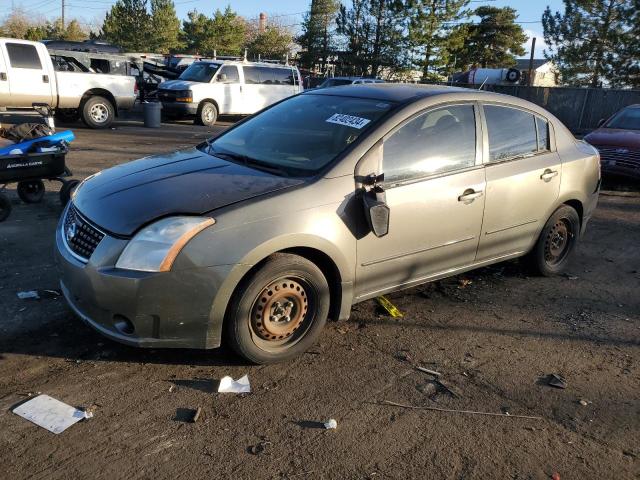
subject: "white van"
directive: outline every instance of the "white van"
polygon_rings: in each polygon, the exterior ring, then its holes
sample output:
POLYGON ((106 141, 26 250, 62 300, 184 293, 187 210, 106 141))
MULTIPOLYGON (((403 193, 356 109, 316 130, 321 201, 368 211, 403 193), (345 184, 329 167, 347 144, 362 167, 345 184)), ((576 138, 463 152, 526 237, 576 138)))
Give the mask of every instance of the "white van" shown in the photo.
POLYGON ((179 79, 160 83, 158 91, 158 98, 162 102, 164 115, 173 118, 195 116, 195 123, 210 126, 215 123, 219 114, 234 114, 245 115, 252 114, 278 101, 303 91, 302 81, 298 69, 288 65, 222 60, 201 60, 193 63, 180 75, 179 79))

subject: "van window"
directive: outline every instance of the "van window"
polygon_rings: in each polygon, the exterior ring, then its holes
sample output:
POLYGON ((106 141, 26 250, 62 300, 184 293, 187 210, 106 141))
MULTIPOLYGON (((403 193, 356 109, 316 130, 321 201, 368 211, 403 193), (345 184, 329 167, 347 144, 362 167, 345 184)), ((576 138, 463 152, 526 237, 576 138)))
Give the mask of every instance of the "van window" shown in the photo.
POLYGON ((42 70, 42 66, 35 46, 26 44, 6 43, 6 46, 12 68, 21 68, 42 70))
POLYGON ((243 66, 243 70, 244 74, 245 84, 257 84, 261 83, 260 80, 259 68, 254 66, 243 66))
POLYGON ((275 68, 277 69, 272 69, 275 79, 274 83, 281 85, 294 85, 294 78, 292 69, 288 68, 275 68))
POLYGON ((402 181, 471 167, 475 165, 476 149, 476 129, 474 109, 473 105, 456 105, 435 109, 422 114, 405 124, 384 141, 383 154, 383 170, 386 182, 402 181))
POLYGON ((205 62, 194 62, 180 75, 179 79, 187 81, 191 81, 205 83, 209 83, 217 71, 220 67, 221 64, 205 62))
POLYGON ((487 124, 489 143, 490 162, 497 162, 519 156, 535 153, 538 148, 535 118, 533 114, 514 108, 492 105, 485 105, 484 110, 487 124))
POLYGON ((239 83, 239 77, 238 68, 235 66, 226 65, 221 68, 219 73, 217 77, 216 77, 218 82, 222 75, 226 75, 226 79, 222 83, 230 84, 231 83, 239 83))

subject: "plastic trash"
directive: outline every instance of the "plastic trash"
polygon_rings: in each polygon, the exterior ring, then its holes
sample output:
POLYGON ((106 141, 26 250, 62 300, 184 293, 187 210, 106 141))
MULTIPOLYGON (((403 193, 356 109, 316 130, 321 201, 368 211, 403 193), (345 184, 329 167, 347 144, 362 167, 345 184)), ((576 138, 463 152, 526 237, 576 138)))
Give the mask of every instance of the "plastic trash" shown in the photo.
POLYGON ((324 423, 325 430, 326 429, 337 429, 337 421, 334 419, 330 419, 330 420, 324 423))
POLYGON ((244 376, 238 379, 237 381, 232 379, 232 377, 228 376, 223 377, 220 381, 218 389, 219 393, 251 393, 249 378, 248 380, 248 375, 244 375, 244 376))
POLYGON ((31 291, 23 291, 17 292, 17 294, 18 298, 22 300, 27 299, 38 299, 40 298, 38 293, 35 289, 31 291))
POLYGON ((55 434, 59 434, 74 424, 84 419, 91 418, 94 413, 80 410, 55 399, 47 395, 40 395, 12 409, 14 413, 55 434))

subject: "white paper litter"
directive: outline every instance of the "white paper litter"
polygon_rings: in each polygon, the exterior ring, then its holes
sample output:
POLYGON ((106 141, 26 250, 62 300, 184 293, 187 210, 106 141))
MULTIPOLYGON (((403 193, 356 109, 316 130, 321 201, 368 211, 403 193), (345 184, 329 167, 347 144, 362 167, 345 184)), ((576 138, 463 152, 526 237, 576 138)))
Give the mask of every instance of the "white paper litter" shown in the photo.
POLYGON ((326 429, 337 429, 337 421, 334 419, 330 419, 328 422, 324 423, 325 430, 326 429))
POLYGON ((38 299, 40 298, 38 292, 34 290, 30 291, 23 291, 17 292, 17 295, 19 299, 29 299, 33 298, 34 299, 38 299))
POLYGON ((220 381, 218 389, 218 393, 250 393, 251 390, 248 375, 245 375, 236 381, 231 378, 233 377, 227 376, 223 377, 220 381))
POLYGON ((13 410, 14 413, 55 434, 59 434, 75 423, 86 418, 90 418, 94 415, 89 412, 85 412, 68 405, 49 396, 42 394, 20 405, 13 410))

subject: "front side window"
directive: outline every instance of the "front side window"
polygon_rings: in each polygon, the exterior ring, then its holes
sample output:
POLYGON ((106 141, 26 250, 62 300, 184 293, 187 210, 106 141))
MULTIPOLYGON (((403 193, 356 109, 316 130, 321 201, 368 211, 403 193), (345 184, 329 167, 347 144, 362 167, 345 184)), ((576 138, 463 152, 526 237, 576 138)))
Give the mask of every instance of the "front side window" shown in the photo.
POLYGON ((379 119, 393 108, 394 103, 377 100, 325 95, 304 94, 290 98, 268 109, 218 137, 212 143, 200 145, 202 150, 216 156, 252 166, 261 167, 288 175, 305 176, 312 175, 326 166, 369 129, 379 119))
POLYGON ((31 45, 14 43, 7 43, 6 46, 12 68, 20 68, 41 70, 42 66, 35 46, 31 45))
POLYGON ((235 66, 227 66, 222 67, 218 75, 217 80, 222 83, 239 83, 239 77, 238 68, 235 66))
POLYGON ((205 62, 194 62, 180 75, 179 79, 187 81, 191 81, 203 83, 209 83, 220 67, 220 64, 205 62))
POLYGON ((474 109, 473 105, 454 105, 431 110, 418 116, 404 125, 384 141, 383 160, 383 170, 386 182, 395 182, 458 170, 474 166, 476 154, 476 129, 474 109))
POLYGON ((514 108, 492 105, 484 105, 484 109, 488 131, 490 162, 498 162, 517 157, 531 155, 538 151, 538 145, 535 116, 528 112, 514 108))

